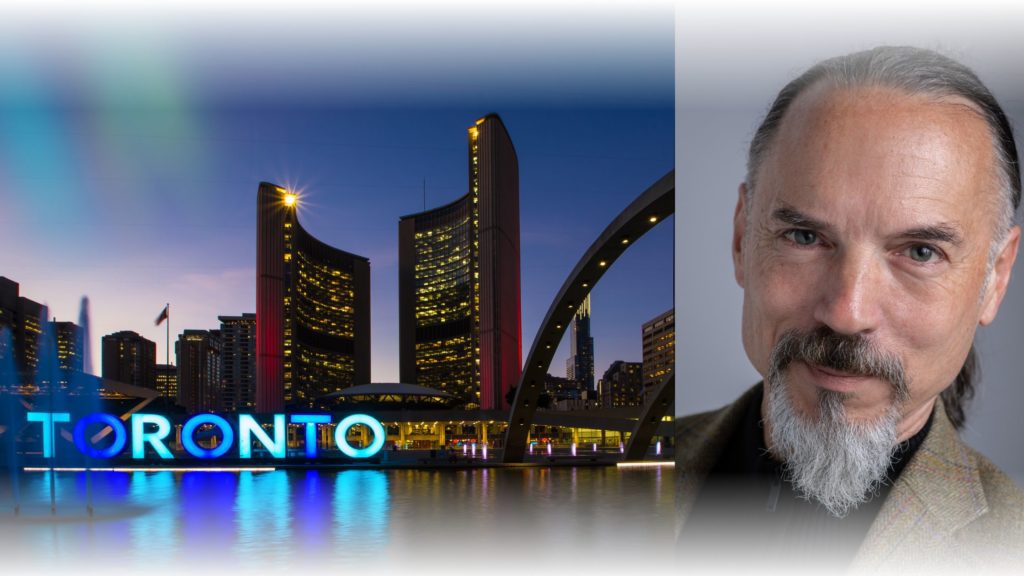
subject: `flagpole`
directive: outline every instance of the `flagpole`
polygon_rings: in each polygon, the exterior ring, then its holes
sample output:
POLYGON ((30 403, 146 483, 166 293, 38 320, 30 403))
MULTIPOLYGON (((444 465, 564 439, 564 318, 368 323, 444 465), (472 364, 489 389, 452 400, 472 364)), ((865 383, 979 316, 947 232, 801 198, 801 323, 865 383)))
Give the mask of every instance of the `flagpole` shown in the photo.
POLYGON ((167 313, 167 325, 166 329, 165 352, 165 365, 169 366, 169 334, 170 330, 169 309, 169 301, 166 305, 167 313))

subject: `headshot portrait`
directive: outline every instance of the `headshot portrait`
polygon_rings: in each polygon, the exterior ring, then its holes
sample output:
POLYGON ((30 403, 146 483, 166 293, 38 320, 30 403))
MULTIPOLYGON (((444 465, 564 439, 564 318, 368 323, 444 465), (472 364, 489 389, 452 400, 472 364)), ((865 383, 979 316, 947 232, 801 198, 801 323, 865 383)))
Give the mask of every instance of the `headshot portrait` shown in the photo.
POLYGON ((1016 128, 1024 121, 1024 88, 1011 60, 1021 47, 1000 32, 1008 25, 990 14, 902 13, 871 29, 877 18, 867 9, 832 8, 817 14, 777 12, 740 21, 708 12, 677 19, 678 53, 708 55, 677 66, 677 153, 679 204, 677 267, 677 458, 678 558, 682 565, 730 572, 762 566, 774 571, 823 567, 861 572, 915 569, 952 573, 975 568, 1002 573, 1020 565, 1024 543, 1024 463, 1021 389, 1024 293, 1014 272, 1020 238, 1021 176, 1016 128))

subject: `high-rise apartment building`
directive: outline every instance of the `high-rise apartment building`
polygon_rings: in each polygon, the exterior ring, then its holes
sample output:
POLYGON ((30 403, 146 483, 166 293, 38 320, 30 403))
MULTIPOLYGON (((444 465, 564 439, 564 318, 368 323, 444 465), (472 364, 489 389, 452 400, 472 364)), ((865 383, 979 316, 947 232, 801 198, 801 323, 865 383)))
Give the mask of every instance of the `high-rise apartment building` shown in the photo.
POLYGON ((0 343, 0 354, 13 354, 14 369, 19 375, 19 382, 12 386, 12 392, 32 393, 36 391, 33 383, 39 360, 39 340, 43 330, 43 323, 48 315, 46 306, 20 295, 19 284, 5 277, 0 277, 0 330, 7 328, 10 333, 10 350, 6 350, 8 344, 0 343))
POLYGON ((156 364, 156 389, 161 397, 168 399, 172 402, 177 403, 178 398, 177 371, 177 366, 166 364, 156 364))
POLYGON ((545 379, 545 391, 554 401, 569 399, 575 399, 580 398, 583 394, 578 381, 568 378, 557 377, 550 374, 546 374, 545 379))
POLYGON ((643 381, 645 393, 650 387, 655 385, 663 378, 674 371, 675 361, 675 349, 674 308, 663 313, 642 325, 642 345, 643 381))
POLYGON ((178 403, 189 413, 216 411, 220 408, 219 396, 221 391, 221 339, 219 330, 184 330, 175 345, 177 365, 178 403))
POLYGON ((221 376, 222 386, 220 396, 221 410, 232 412, 243 410, 254 410, 256 401, 255 386, 256 352, 256 315, 247 313, 240 316, 220 316, 221 326, 221 376))
POLYGON ((499 116, 492 114, 480 119, 469 130, 469 190, 463 197, 443 206, 399 219, 399 365, 401 382, 427 386, 459 397, 465 408, 505 409, 507 392, 519 382, 522 361, 521 338, 519 205, 518 161, 512 142, 499 116))
MULTIPOLYGON (((10 345, 13 349, 13 340, 16 323, 16 317, 18 310, 19 286, 17 283, 5 277, 0 276, 0 330, 6 329, 12 341, 10 345)), ((8 349, 2 348, 0 354, 8 349)))
POLYGON ((102 353, 102 377, 132 385, 151 389, 155 389, 156 381, 155 369, 156 363, 156 344, 133 331, 122 331, 103 336, 101 341, 102 353))
POLYGON ((58 363, 60 370, 65 371, 82 372, 84 368, 84 351, 83 332, 81 327, 70 321, 59 322, 54 319, 53 324, 54 333, 56 338, 58 363))
POLYGON ((67 321, 59 323, 55 318, 50 324, 52 336, 55 340, 59 379, 59 389, 64 390, 71 394, 78 395, 95 392, 88 387, 90 380, 80 377, 84 369, 84 361, 85 345, 83 333, 83 329, 75 323, 67 321))
POLYGON ((286 189, 264 182, 259 185, 257 211, 256 409, 260 412, 281 411, 285 406, 310 407, 318 397, 358 384, 368 383, 370 378, 370 264, 367 258, 336 249, 315 238, 301 226, 296 212, 302 200, 286 189))
POLYGON ((570 324, 570 338, 571 356, 567 360, 567 378, 576 381, 587 390, 594 391, 594 343, 590 329, 591 307, 589 293, 578 309, 570 324))
POLYGON ((600 383, 600 397, 602 407, 607 408, 635 406, 643 405, 643 397, 642 363, 617 360, 613 362, 603 376, 600 383))

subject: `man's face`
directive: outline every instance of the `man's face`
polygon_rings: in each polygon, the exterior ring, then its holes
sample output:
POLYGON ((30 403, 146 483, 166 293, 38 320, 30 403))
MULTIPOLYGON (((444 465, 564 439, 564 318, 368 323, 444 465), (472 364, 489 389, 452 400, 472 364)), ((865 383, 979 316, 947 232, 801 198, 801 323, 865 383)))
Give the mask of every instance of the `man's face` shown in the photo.
MULTIPOLYGON (((748 356, 761 375, 768 374, 771 350, 788 331, 806 333, 825 328, 844 336, 860 336, 875 349, 900 359, 910 393, 900 404, 899 438, 904 440, 923 425, 937 395, 953 381, 967 356, 977 326, 994 320, 1015 257, 1019 229, 1015 228, 1001 246, 987 283, 989 256, 1003 200, 997 189, 992 139, 984 121, 962 101, 939 101, 886 88, 828 89, 816 86, 794 101, 759 171, 757 185, 747 205, 742 186, 736 216, 733 248, 736 279, 744 290, 743 341, 748 356)), ((870 422, 882 417, 895 401, 893 386, 884 379, 855 375, 798 360, 785 367, 784 381, 797 412, 815 418, 820 389, 843 393, 846 418, 855 421, 870 422)))

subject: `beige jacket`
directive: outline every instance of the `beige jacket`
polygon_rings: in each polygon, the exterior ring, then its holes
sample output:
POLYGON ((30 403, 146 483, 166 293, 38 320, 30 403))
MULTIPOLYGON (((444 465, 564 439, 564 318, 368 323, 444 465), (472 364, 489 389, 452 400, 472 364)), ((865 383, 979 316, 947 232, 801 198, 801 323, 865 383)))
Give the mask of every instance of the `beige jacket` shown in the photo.
MULTIPOLYGON (((1010 478, 979 453, 963 444, 946 415, 941 402, 937 402, 930 432, 893 486, 852 565, 853 572, 920 572, 936 570, 942 574, 982 569, 984 573, 1024 573, 1024 494, 1010 478)), ((760 383, 730 405, 718 410, 680 418, 676 422, 679 491, 677 501, 680 529, 691 510, 699 490, 749 405, 760 395, 760 383)))

